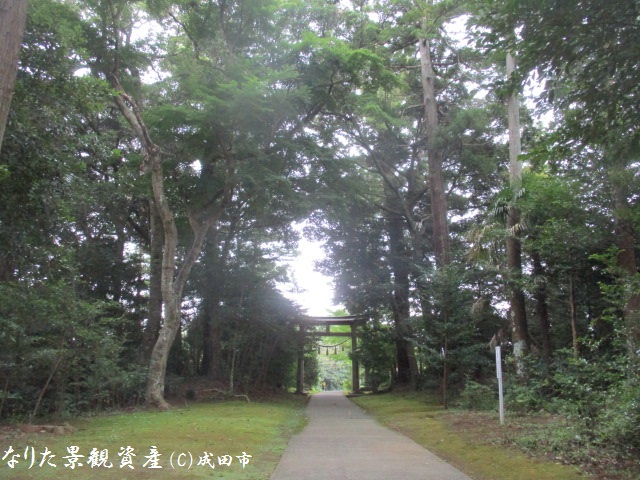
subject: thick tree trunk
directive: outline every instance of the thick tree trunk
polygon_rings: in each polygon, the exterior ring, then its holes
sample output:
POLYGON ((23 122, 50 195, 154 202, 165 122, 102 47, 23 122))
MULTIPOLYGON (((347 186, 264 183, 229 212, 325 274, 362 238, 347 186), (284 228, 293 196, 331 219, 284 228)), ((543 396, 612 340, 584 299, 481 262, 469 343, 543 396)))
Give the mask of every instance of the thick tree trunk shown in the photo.
POLYGON ((435 143, 439 124, 435 85, 435 74, 430 49, 430 45, 428 39, 424 39, 419 42, 424 109, 424 132, 427 144, 428 168, 432 218, 433 226, 433 244, 437 267, 447 266, 450 262, 450 253, 447 214, 447 209, 442 167, 443 155, 441 150, 435 143))
POLYGON ((184 287, 191 270, 202 249, 207 232, 218 216, 211 216, 200 224, 191 221, 194 232, 194 237, 189 251, 183 260, 180 268, 176 270, 176 262, 178 234, 173 215, 166 198, 163 183, 163 171, 159 151, 155 145, 150 150, 149 159, 154 196, 162 221, 164 232, 164 247, 162 269, 162 293, 164 308, 164 319, 158 338, 151 355, 147 385, 147 402, 155 405, 162 409, 169 407, 164 398, 164 388, 169 352, 179 330, 181 318, 181 300, 184 287))
POLYGON ((627 297, 623 312, 625 324, 625 334, 629 359, 629 366, 630 378, 640 382, 640 295, 634 287, 638 274, 638 269, 635 251, 635 234, 633 224, 633 216, 629 203, 630 194, 628 176, 625 165, 615 165, 609 175, 613 191, 615 206, 614 214, 616 226, 617 245, 619 249, 617 260, 618 265, 623 273, 627 276, 625 280, 631 290, 627 297))
MULTIPOLYGON (((523 379, 525 375, 524 358, 529 349, 529 339, 524 292, 518 284, 522 275, 521 252, 521 246, 518 232, 520 221, 520 211, 513 205, 508 214, 507 225, 509 232, 506 245, 507 251, 507 265, 510 277, 510 321, 513 347, 517 373, 519 378, 523 379)), ((515 91, 509 96, 508 103, 509 155, 510 186, 515 193, 520 188, 522 176, 522 163, 518 158, 521 151, 520 136, 519 103, 518 95, 515 91)), ((515 61, 511 54, 507 54, 507 76, 511 77, 515 70, 515 61)))
POLYGON ((25 27, 28 0, 0 0, 0 151, 8 117, 16 78, 20 51, 25 27))
POLYGON ((521 256, 520 243, 519 238, 509 237, 507 240, 507 265, 509 270, 510 282, 510 324, 514 355, 516 363, 516 368, 518 376, 522 379, 525 375, 524 366, 524 357, 528 354, 530 345, 526 312, 526 306, 524 293, 518 284, 522 276, 521 256))
MULTIPOLYGON (((119 109, 134 131, 142 146, 145 163, 151 175, 151 181, 154 199, 162 225, 164 237, 162 264, 161 287, 164 310, 164 318, 158 337, 151 354, 147 383, 146 401, 162 409, 170 408, 164 397, 164 391, 167 363, 170 350, 180 327, 181 315, 181 300, 184 287, 193 266, 200 254, 207 234, 212 225, 217 221, 230 199, 232 188, 226 184, 221 196, 222 200, 200 220, 193 214, 189 218, 193 233, 193 239, 190 247, 178 269, 176 262, 178 238, 178 233, 173 214, 165 193, 161 150, 151 139, 134 100, 124 92, 117 78, 113 76, 109 79, 118 93, 114 98, 119 109)), ((233 168, 233 164, 229 161, 228 168, 233 168)))
POLYGON ((204 311, 203 340, 203 351, 201 369, 201 374, 206 376, 213 380, 223 380, 223 374, 221 366, 222 358, 220 321, 217 314, 215 303, 218 297, 213 294, 215 296, 205 299, 204 311))
POLYGON ((162 223, 154 200, 150 198, 149 203, 150 245, 150 268, 148 314, 147 323, 143 335, 143 351, 146 359, 150 359, 152 349, 157 341, 162 322, 162 262, 164 239, 162 223))
POLYGON ((162 409, 168 409, 169 406, 164 397, 166 370, 170 350, 177 334, 180 320, 180 307, 178 299, 167 299, 165 296, 164 303, 165 318, 158 337, 151 354, 147 380, 146 401, 162 409))
POLYGON ((404 240, 403 218, 399 215, 389 214, 388 225, 391 260, 390 261, 394 277, 393 282, 393 309, 395 328, 395 333, 397 372, 396 380, 398 384, 415 385, 417 374, 417 364, 409 338, 410 330, 408 323, 410 316, 409 294, 410 290, 410 271, 408 254, 404 240))
POLYGON ((180 303, 182 290, 179 285, 174 285, 174 277, 176 265, 177 241, 178 234, 173 215, 165 195, 161 155, 159 147, 152 143, 146 146, 147 158, 151 171, 151 179, 154 198, 163 227, 164 239, 161 281, 161 288, 164 310, 164 321, 160 329, 159 335, 151 354, 147 383, 146 401, 166 410, 168 405, 164 399, 164 388, 168 356, 179 327, 181 310, 180 303))
MULTIPOLYGON (((547 367, 547 373, 551 369, 552 349, 549 315, 547 301, 547 290, 545 281, 542 281, 536 285, 534 295, 536 303, 536 312, 540 326, 544 360, 547 367)), ((544 270, 539 253, 535 251, 531 257, 533 265, 533 277, 542 279, 544 274, 544 270)))

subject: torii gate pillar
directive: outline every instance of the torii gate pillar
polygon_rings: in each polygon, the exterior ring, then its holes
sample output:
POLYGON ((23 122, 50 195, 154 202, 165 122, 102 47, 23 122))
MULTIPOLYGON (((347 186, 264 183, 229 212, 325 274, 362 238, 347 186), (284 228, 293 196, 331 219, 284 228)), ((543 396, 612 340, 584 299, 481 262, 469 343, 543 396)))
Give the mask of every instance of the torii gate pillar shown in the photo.
POLYGON ((300 339, 298 349, 297 368, 296 391, 297 394, 304 394, 304 351, 306 336, 305 331, 305 327, 302 325, 300 325, 300 339))
POLYGON ((359 374, 359 363, 355 355, 357 348, 357 339, 356 324, 352 322, 351 327, 352 354, 352 387, 353 393, 357 393, 360 391, 359 374))

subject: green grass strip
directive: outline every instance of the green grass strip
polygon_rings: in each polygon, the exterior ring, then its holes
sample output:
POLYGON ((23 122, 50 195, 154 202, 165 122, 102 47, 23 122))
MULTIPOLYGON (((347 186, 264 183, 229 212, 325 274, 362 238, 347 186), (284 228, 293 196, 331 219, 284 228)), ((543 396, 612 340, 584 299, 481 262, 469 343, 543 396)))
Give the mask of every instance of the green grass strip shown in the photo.
POLYGON ((385 425, 402 433, 477 480, 576 480, 585 478, 575 468, 539 459, 533 459, 515 449, 486 441, 479 441, 477 433, 466 432, 462 429, 452 427, 450 414, 429 397, 417 394, 389 393, 385 394, 361 396, 353 399, 355 403, 364 409, 385 425))
POLYGON ((241 401, 193 405, 164 412, 144 411, 76 420, 70 423, 79 430, 75 433, 57 436, 50 434, 4 434, 0 439, 0 459, 7 454, 0 464, 0 478, 14 479, 150 479, 154 480, 215 478, 256 480, 269 478, 281 457, 292 434, 302 428, 304 399, 297 397, 266 402, 249 403, 241 401), (69 463, 67 447, 79 446, 78 454, 85 455, 78 460, 84 465, 72 469, 63 465, 69 463), (108 461, 99 466, 94 462, 94 468, 88 464, 88 457, 94 448, 99 452, 108 451, 108 461), (117 455, 131 446, 136 457, 131 457, 134 469, 121 465, 124 457, 117 455), (152 462, 143 467, 151 455, 153 446, 160 455, 158 465, 163 468, 151 468, 152 462), (47 459, 41 468, 42 454, 48 450, 57 456, 49 460, 57 467, 50 466, 47 459), (237 457, 244 453, 251 456, 243 469, 237 457), (231 465, 220 465, 218 457, 231 456, 231 465), (19 460, 14 469, 9 467, 11 459, 19 460), (210 459, 209 465, 204 464, 205 457, 210 459), (10 446, 14 451, 7 455, 10 446), (32 457, 36 460, 31 467, 32 457))

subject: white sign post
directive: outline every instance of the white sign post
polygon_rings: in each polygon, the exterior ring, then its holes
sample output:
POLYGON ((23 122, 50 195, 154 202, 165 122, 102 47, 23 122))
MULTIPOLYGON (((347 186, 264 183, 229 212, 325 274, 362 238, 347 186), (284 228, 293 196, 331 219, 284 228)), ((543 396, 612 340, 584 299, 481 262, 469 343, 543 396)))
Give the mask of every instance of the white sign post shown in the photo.
POLYGON ((496 373, 498 381, 499 397, 499 403, 500 423, 504 425, 504 406, 503 389, 502 378, 501 355, 501 347, 497 346, 495 349, 496 361, 496 373))

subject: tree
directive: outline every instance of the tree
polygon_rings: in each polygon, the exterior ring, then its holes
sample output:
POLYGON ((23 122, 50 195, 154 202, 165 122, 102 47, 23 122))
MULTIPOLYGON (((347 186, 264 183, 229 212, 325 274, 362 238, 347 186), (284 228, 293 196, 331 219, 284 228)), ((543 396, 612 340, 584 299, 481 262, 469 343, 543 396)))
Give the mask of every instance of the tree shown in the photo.
MULTIPOLYGON (((342 161, 327 178, 329 205, 324 211, 326 226, 318 221, 328 240, 331 259, 326 262, 329 271, 338 277, 339 293, 350 309, 355 305, 392 315, 396 342, 396 382, 417 384, 418 374, 413 345, 414 311, 426 312, 428 292, 425 279, 434 272, 433 265, 442 266, 454 258, 453 249, 461 244, 460 236, 454 244, 449 233, 447 203, 451 204, 456 215, 464 216, 470 204, 486 202, 490 184, 481 180, 493 179, 497 165, 489 118, 490 103, 476 100, 465 83, 467 78, 477 78, 474 69, 478 59, 466 49, 456 47, 443 31, 442 24, 455 14, 455 4, 426 6, 406 2, 390 2, 376 7, 376 16, 370 16, 364 7, 349 11, 359 29, 349 37, 354 58, 363 54, 360 41, 366 35, 369 58, 376 58, 378 80, 361 83, 338 107, 327 109, 325 125, 333 125, 334 137, 357 147, 349 149, 339 145, 342 161), (342 198, 333 200, 338 189, 342 198)), ((464 228, 462 220, 455 230, 464 228)))
MULTIPOLYGON (((520 221, 520 214, 517 206, 514 203, 507 213, 507 223, 508 233, 506 246, 507 264, 511 281, 510 318, 512 339, 518 375, 523 378, 525 374, 524 367, 524 359, 529 349, 529 336, 524 293, 518 284, 522 274, 521 245, 519 237, 520 221)), ((509 137, 509 183, 512 190, 516 196, 521 188, 523 163, 519 157, 521 153, 519 103, 518 92, 514 89, 509 95, 507 104, 509 137)), ((506 61, 507 65, 507 76, 512 77, 515 71, 515 60, 511 53, 507 53, 506 61)))
POLYGON ((633 172, 639 136, 634 119, 639 109, 638 97, 637 64, 632 58, 638 50, 639 28, 628 18, 637 18, 639 8, 635 2, 627 0, 605 3, 594 1, 575 0, 568 2, 539 2, 522 0, 515 2, 477 2, 480 23, 491 27, 481 35, 487 48, 518 52, 521 78, 534 71, 545 81, 545 91, 541 98, 552 103, 558 113, 562 123, 555 140, 558 148, 565 153, 576 148, 596 149, 599 153, 609 181, 619 249, 618 264, 625 277, 629 289, 624 310, 625 328, 631 371, 638 371, 638 345, 640 341, 640 293, 633 285, 638 272, 636 256, 636 231, 632 219, 633 200, 629 187, 633 172), (520 33, 516 36, 511 33, 514 29, 520 33))
MULTIPOLYGON (((419 45, 424 115, 423 119, 425 140, 427 147, 429 190, 430 194, 433 237, 433 245, 437 267, 446 267, 451 261, 448 227, 447 211, 443 173, 443 152, 437 142, 440 120, 438 110, 436 92, 436 74, 434 70, 429 37, 433 34, 425 27, 426 37, 419 40, 419 45)), ((425 19, 425 24, 429 21, 425 19)))
POLYGON ((141 89, 148 95, 143 104, 135 93, 140 69, 154 60, 136 49, 130 31, 135 12, 128 2, 95 2, 96 22, 93 30, 95 54, 94 71, 108 79, 116 92, 115 103, 141 145, 142 169, 150 173, 154 202, 158 210, 164 237, 162 280, 164 319, 151 359, 148 395, 150 402, 166 407, 162 394, 168 354, 180 326, 180 302, 192 267, 200 255, 207 233, 222 220, 232 201, 260 202, 258 190, 270 182, 285 184, 302 174, 300 160, 308 143, 304 129, 327 104, 335 102, 342 89, 319 83, 313 72, 324 52, 322 42, 316 43, 312 35, 297 37, 285 26, 278 28, 282 20, 265 2, 244 2, 241 9, 234 4, 207 4, 152 2, 151 11, 156 18, 175 24, 178 32, 166 45, 169 53, 161 62, 168 75, 153 87, 141 89), (192 227, 182 237, 183 225, 192 227), (273 45, 264 42, 265 37, 273 39, 273 45))
POLYGON ((0 162, 0 245, 1 334, 2 367, 3 415, 29 415, 75 412, 138 401, 143 373, 138 364, 136 340, 141 328, 140 272, 138 259, 125 251, 124 244, 136 238, 130 223, 136 206, 128 175, 111 143, 116 134, 108 110, 110 89, 104 81, 76 74, 85 61, 86 38, 82 35, 83 22, 77 12, 67 4, 48 0, 32 0, 23 41, 23 50, 0 162))
POLYGON ((28 0, 1 0, 0 5, 0 124, 0 151, 2 145, 17 72, 20 49, 26 21, 28 0))

